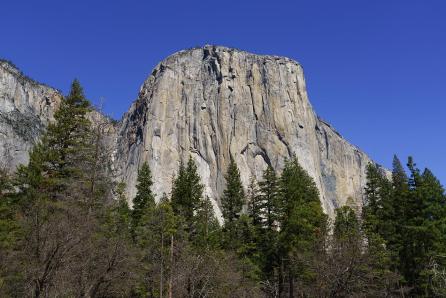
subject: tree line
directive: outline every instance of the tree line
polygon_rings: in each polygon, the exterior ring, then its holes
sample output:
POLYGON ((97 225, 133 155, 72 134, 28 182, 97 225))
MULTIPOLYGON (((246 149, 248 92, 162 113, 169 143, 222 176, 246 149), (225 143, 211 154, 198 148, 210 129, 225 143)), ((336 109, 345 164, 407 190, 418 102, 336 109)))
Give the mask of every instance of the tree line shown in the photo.
POLYGON ((406 171, 396 156, 391 177, 378 165, 370 164, 367 169, 367 185, 364 191, 364 208, 355 208, 354 198, 347 199, 347 205, 337 209, 335 219, 328 218, 323 212, 316 184, 294 157, 287 161, 280 175, 269 165, 258 184, 253 177, 247 189, 243 187, 235 160, 232 156, 225 176, 226 187, 220 200, 224 223, 220 225, 215 215, 211 200, 205 196, 197 167, 192 158, 180 165, 172 184, 172 191, 155 200, 150 166, 146 162, 139 168, 135 198, 126 198, 125 183, 114 181, 101 124, 91 124, 87 116, 92 107, 84 95, 81 85, 75 80, 46 132, 31 151, 29 165, 20 165, 13 175, 4 170, 0 171, 0 297, 415 297, 446 297, 445 247, 446 227, 446 199, 443 187, 428 168, 421 172, 410 157, 406 171))

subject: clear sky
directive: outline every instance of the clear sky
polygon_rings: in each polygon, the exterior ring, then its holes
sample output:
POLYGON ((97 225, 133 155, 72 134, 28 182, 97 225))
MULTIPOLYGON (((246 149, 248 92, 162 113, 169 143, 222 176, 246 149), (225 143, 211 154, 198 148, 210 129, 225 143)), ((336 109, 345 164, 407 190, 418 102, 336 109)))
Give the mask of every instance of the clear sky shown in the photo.
POLYGON ((96 103, 103 97, 106 112, 118 120, 136 97, 141 84, 158 62, 178 50, 206 44, 223 45, 261 54, 272 54, 290 57, 300 62, 304 67, 310 100, 319 115, 332 124, 343 136, 366 152, 375 160, 390 168, 393 153, 397 153, 405 164, 408 155, 412 155, 420 167, 428 166, 446 184, 446 1, 424 0, 366 0, 250 1, 246 0, 200 1, 191 0, 173 1, 164 0, 52 1, 14 1, 0 0, 0 57, 11 60, 28 76, 66 92, 72 79, 79 78, 89 98, 96 103))

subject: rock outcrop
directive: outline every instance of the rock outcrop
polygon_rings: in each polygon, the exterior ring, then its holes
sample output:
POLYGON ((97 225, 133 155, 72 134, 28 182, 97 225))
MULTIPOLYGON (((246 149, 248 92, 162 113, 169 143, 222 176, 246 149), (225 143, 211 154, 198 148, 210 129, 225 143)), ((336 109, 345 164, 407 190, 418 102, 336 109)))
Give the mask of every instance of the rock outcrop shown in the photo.
POLYGON ((0 60, 0 166, 10 169, 15 169, 18 164, 26 164, 29 159, 29 151, 38 139, 50 121, 54 120, 54 113, 59 106, 62 97, 57 90, 36 82, 23 75, 17 68, 7 61, 0 60))
MULTIPOLYGON (((22 73, 10 62, 4 60, 0 60, 0 167, 10 170, 14 170, 20 164, 27 164, 29 160, 29 151, 38 140, 50 122, 54 121, 54 114, 60 105, 63 96, 60 91, 46 85, 37 82, 27 77, 22 73)), ((95 110, 92 110, 88 115, 95 128, 101 130, 101 135, 104 145, 108 147, 112 158, 115 149, 116 139, 116 127, 112 120, 95 110)))
MULTIPOLYGON (((316 181, 321 194, 321 202, 324 209, 331 216, 335 208, 345 204, 349 196, 361 208, 365 178, 365 167, 371 160, 364 153, 341 137, 330 125, 317 117, 308 99, 302 67, 295 61, 282 57, 257 55, 224 47, 206 46, 176 53, 158 64, 143 84, 138 97, 120 122, 115 125, 97 112, 91 116, 95 123, 105 123, 107 135, 106 141, 112 153, 114 170, 118 180, 126 181, 130 199, 135 193, 137 170, 145 160, 152 169, 155 194, 170 193, 172 181, 181 160, 185 161, 190 156, 196 161, 207 195, 213 200, 215 212, 219 214, 219 200, 225 185, 224 175, 232 154, 240 170, 243 183, 247 185, 251 176, 261 179, 263 170, 270 164, 280 172, 286 159, 296 155, 302 165, 316 181)), ((61 98, 59 91, 25 78, 17 69, 5 62, 0 62, 0 161, 10 168, 28 161, 28 152, 48 123, 52 120, 61 98)))
POLYGON ((286 159, 295 154, 302 165, 316 181, 321 194, 321 202, 325 211, 332 216, 336 207, 344 204, 349 197, 353 198, 360 208, 365 180, 365 167, 371 161, 364 153, 341 137, 331 126, 317 117, 308 99, 302 67, 296 62, 285 57, 262 56, 224 47, 206 46, 176 53, 158 64, 141 88, 139 96, 123 119, 118 137, 117 154, 117 167, 122 178, 128 184, 130 197, 134 195, 137 169, 146 160, 152 169, 156 194, 170 193, 172 179, 181 161, 191 156, 197 163, 207 195, 214 200, 214 209, 219 213, 218 200, 225 186, 224 175, 232 154, 240 170, 243 182, 246 186, 251 176, 260 179, 263 171, 269 163, 280 172, 286 159))

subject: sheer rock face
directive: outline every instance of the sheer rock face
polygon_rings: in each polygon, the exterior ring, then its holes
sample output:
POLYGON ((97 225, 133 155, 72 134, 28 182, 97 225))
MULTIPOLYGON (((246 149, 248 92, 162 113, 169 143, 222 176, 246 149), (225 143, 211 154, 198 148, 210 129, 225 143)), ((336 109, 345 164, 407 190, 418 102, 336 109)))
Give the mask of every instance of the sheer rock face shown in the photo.
MULTIPOLYGON (((159 197, 164 193, 170 193, 173 178, 181 161, 186 161, 190 156, 196 161, 207 195, 212 199, 216 213, 220 215, 219 200, 225 185, 224 176, 232 154, 240 170, 243 183, 246 187, 252 175, 260 181, 264 169, 270 164, 280 173, 286 159, 295 154, 302 165, 315 180, 321 194, 321 202, 325 211, 333 217, 335 207, 344 205, 350 196, 359 208, 362 204, 362 195, 365 184, 365 167, 371 161, 365 154, 342 138, 331 126, 318 118, 308 101, 302 67, 296 62, 286 58, 273 56, 262 56, 223 47, 206 46, 201 48, 178 52, 158 64, 142 86, 138 97, 120 123, 115 124, 98 112, 92 112, 89 117, 96 126, 101 128, 112 158, 113 166, 117 179, 127 182, 129 199, 134 196, 138 168, 147 160, 152 170, 155 192, 159 197)), ((28 163, 28 152, 46 127, 54 118, 54 112, 59 107, 62 96, 57 90, 37 83, 25 77, 9 63, 0 60, 0 164, 12 170, 19 164, 28 163)))
POLYGON ((246 187, 251 176, 261 179, 263 170, 270 164, 280 173, 286 159, 295 154, 301 164, 315 180, 320 191, 322 207, 331 217, 336 207, 345 204, 349 197, 353 198, 359 208, 362 204, 362 195, 365 184, 365 167, 371 161, 364 153, 341 137, 331 126, 318 118, 308 100, 302 67, 296 62, 287 58, 272 56, 262 56, 223 47, 206 46, 201 48, 178 52, 158 64, 141 88, 139 96, 123 118, 117 140, 116 167, 120 176, 128 185, 129 198, 134 196, 137 170, 143 162, 147 161, 152 169, 155 191, 159 195, 170 192, 173 178, 181 161, 186 161, 190 155, 196 162, 207 194, 214 202, 214 208, 219 215, 218 201, 225 186, 224 176, 232 154, 240 170, 243 183, 246 187))
POLYGON ((29 151, 38 139, 43 131, 50 121, 54 120, 54 112, 59 106, 62 97, 58 91, 47 86, 38 83, 24 76, 19 70, 9 63, 5 61, 0 61, 0 166, 10 169, 15 169, 18 164, 26 164, 29 159, 29 151))

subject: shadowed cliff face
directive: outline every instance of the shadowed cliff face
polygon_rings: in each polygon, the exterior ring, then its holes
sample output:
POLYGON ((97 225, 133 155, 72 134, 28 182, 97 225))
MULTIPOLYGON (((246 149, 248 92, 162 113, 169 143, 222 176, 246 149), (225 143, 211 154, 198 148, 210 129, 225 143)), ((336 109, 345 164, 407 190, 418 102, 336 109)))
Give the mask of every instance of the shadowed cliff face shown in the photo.
POLYGON ((343 139, 331 126, 318 118, 308 100, 302 67, 296 62, 282 57, 256 55, 223 47, 207 46, 177 53, 159 63, 142 86, 137 100, 123 118, 118 137, 116 156, 116 167, 121 178, 127 183, 130 197, 135 194, 135 185, 138 167, 147 160, 153 172, 155 192, 159 195, 170 192, 172 181, 181 160, 186 160, 190 155, 196 161, 207 195, 213 199, 215 211, 219 214, 218 200, 224 188, 224 175, 232 153, 240 170, 243 182, 246 187, 251 175, 260 180, 263 171, 269 163, 280 172, 286 159, 295 154, 302 165, 316 181, 320 191, 323 209, 332 216, 336 207, 345 204, 348 197, 352 197, 360 207, 362 200, 362 191, 365 185, 365 167, 371 161, 366 155, 343 139))
POLYGON ((27 78, 11 64, 5 61, 0 61, 0 165, 9 169, 15 169, 18 164, 26 164, 29 159, 29 151, 38 139, 49 122, 53 120, 55 110, 58 108, 62 97, 59 92, 51 88, 35 82, 31 79, 27 78))
MULTIPOLYGON (((9 62, 0 60, 0 167, 4 167, 13 172, 19 164, 27 164, 29 160, 29 152, 45 130, 49 123, 54 121, 54 113, 59 108, 63 95, 57 90, 48 86, 39 83, 25 76, 14 66, 9 62)), ((116 133, 115 128, 111 120, 94 110, 88 114, 88 118, 92 121, 96 133, 100 128, 101 134, 101 139, 111 151, 114 150, 116 142, 116 133)))

